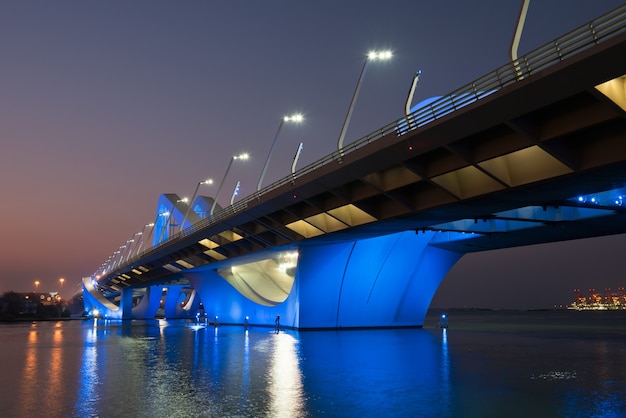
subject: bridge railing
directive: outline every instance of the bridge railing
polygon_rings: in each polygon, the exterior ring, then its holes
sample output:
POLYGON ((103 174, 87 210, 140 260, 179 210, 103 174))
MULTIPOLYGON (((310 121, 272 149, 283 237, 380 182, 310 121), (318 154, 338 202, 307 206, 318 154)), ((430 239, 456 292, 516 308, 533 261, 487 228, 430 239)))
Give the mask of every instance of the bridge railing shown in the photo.
POLYGON ((575 54, 579 53, 626 31, 626 4, 625 4, 516 59, 464 86, 414 111, 407 116, 394 121, 328 155, 277 181, 206 218, 199 221, 169 238, 157 246, 150 248, 116 267, 116 271, 132 265, 153 251, 161 250, 179 240, 220 221, 236 213, 243 211, 265 194, 285 185, 294 182, 299 178, 318 169, 327 164, 341 160, 343 156, 390 134, 394 134, 400 136, 444 117, 493 93, 554 65, 575 54))

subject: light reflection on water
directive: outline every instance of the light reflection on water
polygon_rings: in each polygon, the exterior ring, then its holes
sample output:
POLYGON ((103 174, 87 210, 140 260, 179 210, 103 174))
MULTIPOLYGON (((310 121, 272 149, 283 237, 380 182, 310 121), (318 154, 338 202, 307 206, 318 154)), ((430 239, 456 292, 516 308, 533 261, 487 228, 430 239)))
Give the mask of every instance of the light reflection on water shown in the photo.
MULTIPOLYGON (((520 330, 519 318, 502 326, 487 325, 489 329, 469 329, 451 317, 451 329, 428 329, 283 332, 277 335, 269 328, 195 326, 183 321, 80 321, 0 325, 1 367, 6 380, 0 395, 1 416, 99 417, 208 416, 300 417, 385 416, 462 417, 532 416, 597 417, 626 416, 626 331, 603 333, 576 332, 570 326, 567 333, 533 329, 520 330)), ((484 316, 467 319, 483 321, 484 316)))

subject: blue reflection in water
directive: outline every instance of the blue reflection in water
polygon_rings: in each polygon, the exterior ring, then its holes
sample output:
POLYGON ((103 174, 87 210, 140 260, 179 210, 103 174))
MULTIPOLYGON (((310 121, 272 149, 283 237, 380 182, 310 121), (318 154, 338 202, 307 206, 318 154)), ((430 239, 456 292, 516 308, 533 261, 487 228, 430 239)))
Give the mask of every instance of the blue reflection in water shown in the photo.
POLYGON ((99 378, 97 344, 98 339, 96 325, 92 328, 88 328, 86 332, 80 371, 78 394, 74 410, 74 415, 84 417, 98 415, 99 387, 99 378))
POLYGON ((446 416, 447 405, 441 400, 450 399, 448 370, 441 368, 442 361, 447 364, 447 357, 442 358, 441 342, 432 334, 424 330, 370 330, 366 331, 325 331, 300 333, 302 364, 305 390, 309 395, 310 410, 314 416, 322 413, 334 416, 344 416, 348 410, 351 416, 372 416, 376 410, 388 416, 446 416))
POLYGON ((626 417, 626 317, 614 312, 600 322, 580 322, 587 317, 564 317, 555 323, 555 314, 508 314, 500 312, 494 317, 486 313, 467 314, 467 325, 456 313, 453 329, 420 329, 282 332, 276 335, 271 328, 213 327, 194 327, 183 321, 107 321, 0 325, 0 339, 3 343, 0 367, 5 376, 15 376, 16 383, 4 385, 0 395, 1 416, 39 416, 43 410, 50 416, 154 417, 165 416, 342 417, 346 416, 489 417, 561 416, 566 417, 626 417), (41 382, 53 382, 53 388, 41 382))

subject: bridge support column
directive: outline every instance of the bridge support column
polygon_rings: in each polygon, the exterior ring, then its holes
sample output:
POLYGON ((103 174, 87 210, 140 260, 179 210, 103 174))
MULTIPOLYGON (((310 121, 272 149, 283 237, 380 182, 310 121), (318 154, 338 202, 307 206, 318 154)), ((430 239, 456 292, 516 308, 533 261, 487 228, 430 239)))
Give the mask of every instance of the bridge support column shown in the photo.
POLYGON ((121 318, 124 319, 133 319, 132 313, 133 309, 133 288, 126 288, 121 290, 120 298, 120 302, 121 318))
POLYGON ((132 310, 132 319, 154 319, 160 306, 163 287, 159 285, 154 286, 150 286, 145 289, 145 293, 140 302, 132 310))
POLYGON ((441 281, 462 254, 428 246, 435 232, 417 233, 410 231, 356 241, 314 246, 302 246, 298 270, 300 328, 386 327, 421 326, 433 297, 441 281))
POLYGON ((188 291, 190 290, 188 286, 173 285, 168 285, 165 298, 164 309, 165 317, 169 319, 179 319, 190 318, 196 315, 199 305, 199 299, 197 296, 197 291, 193 290, 187 301, 183 307, 182 303, 187 299, 187 294, 183 291, 188 291))
POLYGON ((85 310, 95 315, 95 311, 97 311, 99 316, 110 319, 122 319, 122 309, 104 297, 95 287, 91 278, 89 277, 85 277, 82 282, 85 310))

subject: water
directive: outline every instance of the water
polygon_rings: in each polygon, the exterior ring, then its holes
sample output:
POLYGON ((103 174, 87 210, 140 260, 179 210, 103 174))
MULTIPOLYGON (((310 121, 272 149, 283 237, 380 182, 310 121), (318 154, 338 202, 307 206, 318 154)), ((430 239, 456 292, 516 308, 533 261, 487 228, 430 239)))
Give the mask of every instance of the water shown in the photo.
POLYGON ((626 417, 626 312, 487 312, 450 312, 449 330, 436 329, 437 315, 428 316, 424 329, 318 331, 274 333, 270 328, 253 328, 247 332, 238 326, 196 327, 186 321, 79 321, 0 324, 1 371, 0 412, 2 417, 420 417, 626 417))

